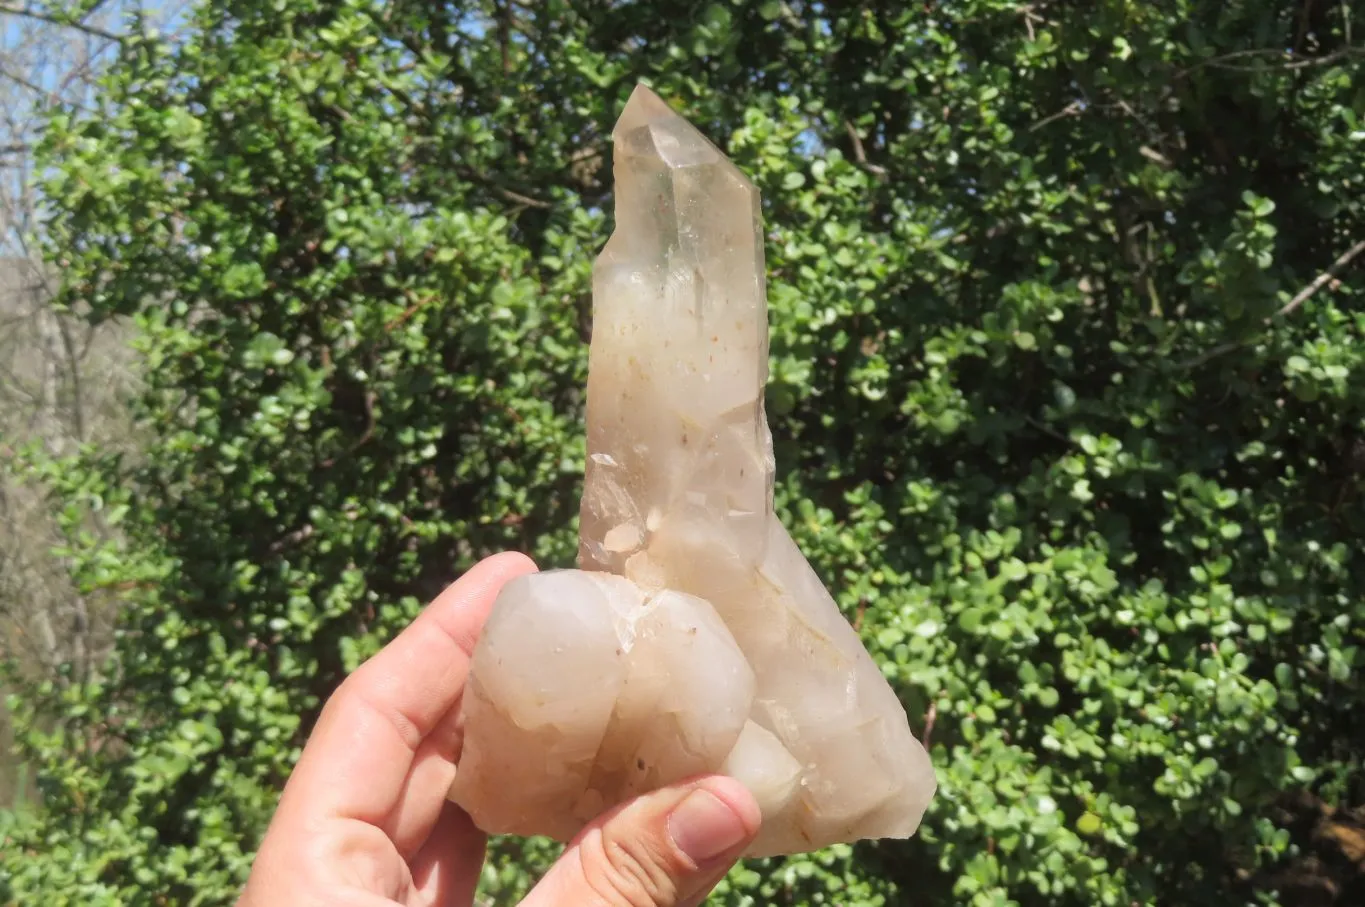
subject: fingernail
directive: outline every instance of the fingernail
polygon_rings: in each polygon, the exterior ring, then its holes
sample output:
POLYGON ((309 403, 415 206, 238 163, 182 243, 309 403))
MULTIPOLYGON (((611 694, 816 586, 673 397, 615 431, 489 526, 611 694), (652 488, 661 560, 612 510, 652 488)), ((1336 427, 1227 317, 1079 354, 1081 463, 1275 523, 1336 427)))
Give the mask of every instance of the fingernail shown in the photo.
POLYGON ((668 820, 669 833, 677 847, 695 863, 702 864, 735 847, 746 837, 747 831, 741 818, 724 802, 706 790, 699 788, 690 793, 674 810, 668 820))

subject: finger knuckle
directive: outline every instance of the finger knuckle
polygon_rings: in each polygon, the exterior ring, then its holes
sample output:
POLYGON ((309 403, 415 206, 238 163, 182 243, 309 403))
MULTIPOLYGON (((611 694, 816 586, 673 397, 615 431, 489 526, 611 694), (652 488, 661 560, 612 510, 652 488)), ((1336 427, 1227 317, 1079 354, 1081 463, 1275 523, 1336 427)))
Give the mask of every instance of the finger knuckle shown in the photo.
POLYGON ((584 872, 595 895, 605 907, 664 907, 675 903, 679 894, 676 867, 671 865, 674 861, 667 848, 650 836, 626 838, 613 835, 596 835, 581 851, 584 872))

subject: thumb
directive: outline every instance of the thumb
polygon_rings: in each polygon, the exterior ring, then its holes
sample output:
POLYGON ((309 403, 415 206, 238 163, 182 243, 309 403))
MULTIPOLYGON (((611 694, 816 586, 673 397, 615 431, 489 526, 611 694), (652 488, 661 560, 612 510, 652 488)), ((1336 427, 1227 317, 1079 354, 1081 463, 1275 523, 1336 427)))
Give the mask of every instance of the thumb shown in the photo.
POLYGON ((710 776, 667 787, 629 801, 590 824, 572 841, 560 859, 522 903, 522 907, 689 907, 700 903, 736 861, 758 831, 761 815, 753 796, 738 782, 726 777, 710 776))

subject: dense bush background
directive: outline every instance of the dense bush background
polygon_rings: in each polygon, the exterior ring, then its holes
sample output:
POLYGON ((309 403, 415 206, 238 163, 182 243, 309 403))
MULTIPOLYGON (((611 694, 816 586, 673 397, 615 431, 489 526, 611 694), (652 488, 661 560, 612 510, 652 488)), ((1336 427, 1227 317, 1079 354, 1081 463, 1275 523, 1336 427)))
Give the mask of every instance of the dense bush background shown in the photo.
MULTIPOLYGON (((179 41, 129 37, 92 110, 57 110, 45 138, 48 254, 69 303, 135 321, 148 387, 131 405, 153 440, 136 462, 98 451, 21 461, 51 484, 71 535, 70 562, 83 593, 117 600, 124 616, 114 663, 98 680, 33 687, 11 703, 40 776, 44 810, 5 818, 0 897, 19 904, 228 904, 319 703, 343 675, 417 613, 418 605, 483 553, 511 547, 566 566, 574 549, 591 259, 611 228, 610 128, 636 79, 646 79, 727 149, 765 192, 773 326, 771 400, 784 517, 900 690, 940 769, 941 792, 919 839, 746 864, 717 893, 719 904, 1223 905, 1360 902, 1315 816, 1343 816, 1362 801, 1361 679, 1365 444, 1365 207, 1365 9, 1330 0, 1195 2, 635 2, 538 0, 448 4, 229 0, 192 8, 179 41), (92 510, 121 533, 88 533, 92 510)), ((505 903, 537 872, 551 849, 502 841, 484 893, 505 903)))

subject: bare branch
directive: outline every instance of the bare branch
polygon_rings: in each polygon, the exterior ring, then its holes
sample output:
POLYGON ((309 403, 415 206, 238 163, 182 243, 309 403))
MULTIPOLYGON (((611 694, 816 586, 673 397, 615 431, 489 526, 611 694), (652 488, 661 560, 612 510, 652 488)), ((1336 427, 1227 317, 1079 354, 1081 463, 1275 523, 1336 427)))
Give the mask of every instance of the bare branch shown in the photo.
POLYGON ((1331 266, 1301 290, 1284 306, 1276 313, 1276 317, 1288 315, 1301 306, 1324 286, 1336 277, 1338 273, 1365 250, 1365 240, 1361 240, 1351 247, 1334 261, 1331 266))
POLYGON ((1345 59, 1365 57, 1365 48, 1349 46, 1322 56, 1306 56, 1277 48, 1268 48, 1241 50, 1206 59, 1178 71, 1174 75, 1174 79, 1181 79, 1204 68, 1214 68, 1242 72, 1263 72, 1281 70, 1289 71, 1306 68, 1331 65, 1345 59), (1279 58, 1279 62, 1272 62, 1268 65, 1244 65, 1233 61, 1248 59, 1270 59, 1279 58))
POLYGON ((523 205, 540 209, 548 210, 554 207, 552 203, 530 197, 501 186, 493 185, 492 188, 507 200, 523 205))
POLYGON ((1081 105, 1079 101, 1072 101, 1062 109, 1040 120, 1029 126, 1029 131, 1032 132, 1043 128, 1051 123, 1064 118, 1078 115, 1081 111, 1081 105))
POLYGON ((86 441, 86 426, 84 392, 84 384, 82 378, 82 364, 73 340, 68 318, 57 317, 58 330, 61 339, 67 367, 67 376, 71 389, 72 428, 78 446, 86 441))
POLYGON ((1158 151, 1149 147, 1144 145, 1139 147, 1139 154, 1155 163, 1168 168, 1172 166, 1172 162, 1158 151))
POLYGON ((7 79, 34 93, 43 95, 50 99, 55 99, 56 94, 25 78, 4 69, 0 69, 0 79, 7 79))
POLYGON ((861 137, 854 126, 849 120, 845 120, 844 125, 851 142, 855 158, 857 164, 880 178, 884 179, 888 176, 886 168, 868 161, 861 137))
POLYGON ((1213 347, 1201 354, 1183 362, 1178 366, 1182 370, 1189 370, 1199 367, 1213 359, 1244 346, 1244 342, 1227 342, 1213 347))
POLYGON ((468 167, 461 167, 457 170, 464 177, 495 192, 506 200, 525 206, 549 211, 555 207, 553 203, 515 191, 500 184, 494 179, 468 167))
MULTIPOLYGON (((1365 252, 1365 240, 1361 240, 1350 247, 1335 260, 1330 266, 1304 287, 1271 317, 1266 319, 1266 325, 1272 324, 1273 320, 1293 313, 1314 295, 1336 278, 1340 272, 1356 258, 1365 252)), ((1245 346, 1250 341, 1230 341, 1216 346, 1180 364, 1181 370, 1189 370, 1200 366, 1215 358, 1245 346)))
POLYGON ((109 41, 122 43, 123 37, 76 19, 58 16, 28 7, 17 7, 0 2, 0 14, 7 14, 55 25, 70 28, 109 41))

